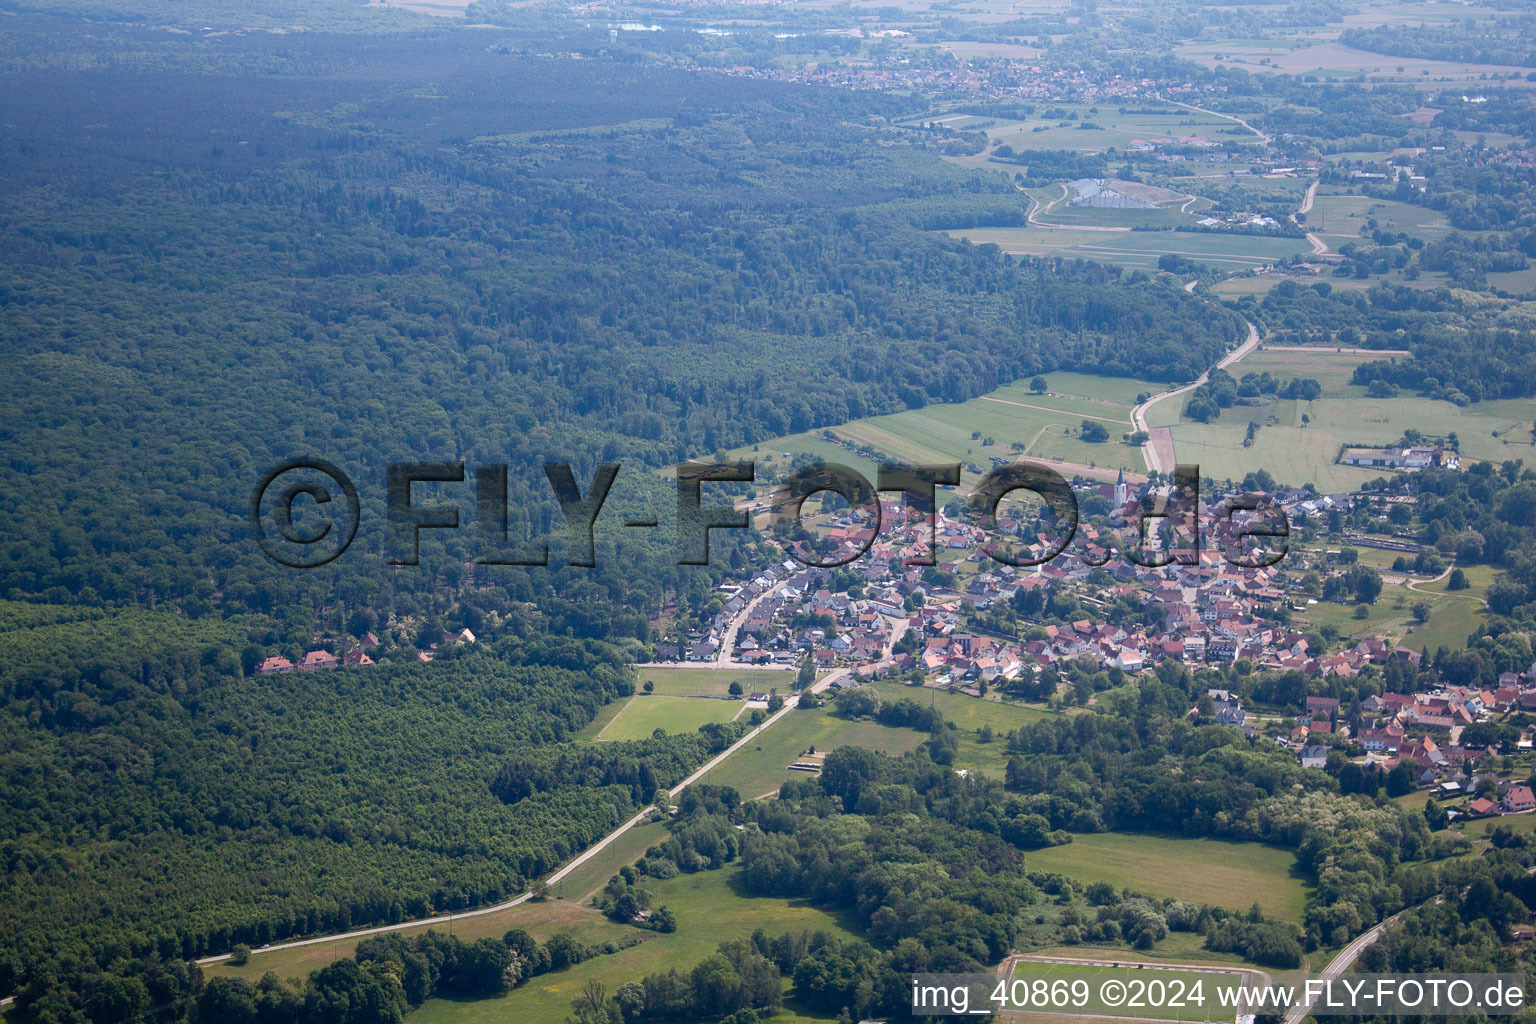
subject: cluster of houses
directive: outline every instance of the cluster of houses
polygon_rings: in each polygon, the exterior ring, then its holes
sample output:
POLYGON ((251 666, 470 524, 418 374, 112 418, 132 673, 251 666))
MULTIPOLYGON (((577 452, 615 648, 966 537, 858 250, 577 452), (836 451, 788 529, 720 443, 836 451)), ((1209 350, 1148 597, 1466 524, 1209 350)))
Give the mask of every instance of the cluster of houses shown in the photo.
MULTIPOLYGON (((1487 690, 1458 686, 1414 694, 1386 693, 1369 697, 1359 705, 1365 721, 1353 739, 1365 752, 1366 763, 1387 770, 1407 763, 1414 771, 1415 781, 1422 787, 1433 787, 1437 796, 1452 800, 1478 792, 1478 775, 1468 775, 1464 768, 1490 752, 1483 748, 1453 741, 1462 727, 1518 711, 1536 711, 1536 666, 1526 673, 1504 672, 1497 689, 1487 690)), ((1307 698, 1306 711, 1288 737, 1279 741, 1298 748, 1302 767, 1325 767, 1330 747, 1315 741, 1329 734, 1350 738, 1349 728, 1340 718, 1339 700, 1314 695, 1307 698)), ((1479 796, 1451 814, 1478 817, 1536 810, 1536 801, 1527 785, 1495 778, 1497 800, 1479 796)), ((1530 750, 1532 741, 1524 737, 1518 741, 1519 750, 1530 750)))
MULTIPOLYGON (((1349 676, 1398 656, 1417 661, 1420 654, 1371 639, 1332 655, 1313 648, 1305 633, 1265 617, 1265 610, 1290 600, 1284 565, 1247 564, 1242 534, 1270 512, 1224 513, 1224 509, 1201 502, 1198 549, 1189 523, 1163 518, 1161 559, 1168 564, 1148 568, 1126 557, 1115 524, 1127 522, 1141 501, 1139 490, 1122 479, 1090 486, 1086 493, 1107 500, 1114 512, 1106 526, 1080 519, 1072 543, 1061 556, 1019 568, 981 555, 981 569, 948 588, 933 585, 911 560, 1005 549, 1015 560, 1043 558, 1060 542, 1055 532, 1001 511, 995 521, 916 512, 896 498, 881 498, 879 529, 865 508, 822 517, 816 526, 835 549, 817 560, 851 559, 841 569, 857 575, 856 595, 830 589, 833 571, 786 560, 745 581, 721 587, 728 597, 705 632, 658 646, 657 660, 793 666, 809 658, 820 668, 848 665, 864 677, 919 671, 959 685, 991 684, 1066 661, 1090 661, 1101 667, 1136 673, 1169 659, 1190 664, 1248 662, 1258 669, 1294 669, 1310 674, 1349 676), (1043 627, 1043 638, 1027 640, 969 637, 964 627, 968 613, 1013 604, 1031 592, 1074 592, 1088 604, 1127 598, 1162 610, 1156 626, 1118 625, 1096 618, 1043 627), (914 659, 881 657, 893 619, 902 619, 928 646, 914 659), (960 637, 959 649, 946 648, 960 637)), ((1293 514, 1320 514, 1348 507, 1348 499, 1297 492, 1281 496, 1293 514)))
MULTIPOLYGON (((305 653, 296 664, 288 658, 280 655, 269 656, 261 660, 254 669, 255 674, 264 675, 334 668, 341 666, 371 667, 376 662, 367 652, 379 648, 380 640, 374 632, 368 631, 356 643, 339 656, 323 648, 316 648, 305 653)), ((439 646, 475 642, 476 638, 473 632, 467 628, 457 632, 443 631, 442 640, 427 650, 417 652, 418 661, 431 662, 433 653, 439 646)))

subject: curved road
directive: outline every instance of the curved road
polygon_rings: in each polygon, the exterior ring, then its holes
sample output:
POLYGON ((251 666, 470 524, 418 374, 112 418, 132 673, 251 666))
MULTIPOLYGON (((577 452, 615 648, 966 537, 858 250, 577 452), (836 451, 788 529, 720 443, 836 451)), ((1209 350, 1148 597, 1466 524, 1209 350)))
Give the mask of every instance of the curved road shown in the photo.
MULTIPOLYGON (((513 898, 494 905, 456 913, 440 915, 268 945, 253 952, 253 957, 268 952, 298 948, 477 917, 500 912, 522 904, 533 898, 534 891, 530 890, 513 898)), ((687 787, 705 777, 708 772, 758 737, 762 731, 772 725, 798 706, 798 694, 787 697, 784 707, 692 773, 668 791, 669 796, 677 796, 687 787)), ((643 822, 656 807, 652 805, 641 810, 610 833, 575 857, 545 879, 544 886, 551 887, 606 848, 626 832, 643 822)), ((847 675, 851 669, 841 668, 828 673, 809 688, 812 693, 822 692, 847 675)), ((891 635, 884 650, 886 656, 909 628, 907 619, 887 619, 892 622, 891 635)), ((198 965, 226 961, 232 954, 227 954, 198 958, 198 965)))
MULTIPOLYGON (((1309 213, 1313 205, 1319 184, 1319 180, 1314 180, 1308 188, 1298 210, 1289 218, 1299 227, 1298 215, 1309 213)), ((1308 231, 1305 234, 1308 241, 1313 247, 1312 255, 1322 255, 1329 251, 1327 244, 1315 233, 1308 231)))
MULTIPOLYGON (((1193 382, 1152 396, 1145 402, 1133 408, 1131 415, 1133 431, 1151 432, 1146 420, 1146 413, 1151 407, 1165 400, 1190 392, 1207 381, 1212 371, 1208 370, 1193 382)), ((1230 352, 1217 363, 1216 369, 1223 369, 1245 357, 1257 347, 1259 336, 1257 328, 1252 322, 1245 321, 1248 331, 1247 337, 1243 344, 1230 352)), ((1149 440, 1141 449, 1149 471, 1171 472, 1173 465, 1165 466, 1153 440, 1149 440)))
MULTIPOLYGON (((1320 979, 1332 979, 1341 975, 1352 966, 1365 949, 1377 942, 1402 916, 1424 904, 1422 903, 1401 911, 1384 920, 1355 939, 1340 951, 1316 978, 1320 979)), ((1303 1000, 1285 1014, 1283 1024, 1301 1024, 1310 1011, 1313 1001, 1305 998, 1306 987, 1302 985, 1303 1000)), ((1440 898, 1436 897, 1434 902, 1439 902, 1440 898)))

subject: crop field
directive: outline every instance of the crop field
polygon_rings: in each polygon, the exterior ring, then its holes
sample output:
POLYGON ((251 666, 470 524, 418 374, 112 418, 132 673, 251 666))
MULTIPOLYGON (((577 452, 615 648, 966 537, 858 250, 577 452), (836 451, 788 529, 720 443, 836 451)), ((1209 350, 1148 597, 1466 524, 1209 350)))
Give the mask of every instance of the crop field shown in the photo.
POLYGON ((1244 912, 1256 901, 1267 915, 1300 922, 1307 895, 1302 880, 1295 875, 1295 858, 1291 852, 1262 844, 1113 833, 1077 835, 1072 843, 1026 854, 1029 868, 1061 873, 1084 882, 1103 881, 1152 895, 1209 904, 1244 912))
MULTIPOLYGON (((1112 959, 1114 965, 1093 963, 1067 963, 1021 960, 1015 963, 1012 978, 1019 981, 1041 979, 1050 984, 1084 982, 1091 1001, 1080 1011, 1083 1016, 1184 1021, 1215 1021, 1232 1019, 1235 1013, 1224 1008, 1216 990, 1218 986, 1229 989, 1253 982, 1240 971, 1201 971, 1181 970, 1171 966, 1131 966, 1112 959), (1107 981, 1117 981, 1128 986, 1127 1000, 1135 999, 1135 993, 1142 992, 1144 1005, 1111 1006, 1095 999, 1107 981), (1141 986, 1160 986, 1170 996, 1153 1000, 1141 986), (1184 1006, 1162 1005, 1181 997, 1184 1006)), ((1011 1019, 1032 1021, 1034 1015, 1014 1014, 1011 1019)), ((1073 955, 1090 958, 1085 951, 1077 950, 1073 955)), ((1114 954, 1102 954, 1111 959, 1114 954)))
MULTIPOLYGON (((1047 374, 1051 393, 1038 396, 1019 383, 963 403, 934 405, 895 414, 858 420, 820 431, 776 438, 729 452, 729 458, 756 458, 760 480, 777 474, 794 456, 802 454, 849 466, 873 480, 877 461, 827 439, 829 433, 855 447, 867 446, 886 458, 912 462, 957 462, 983 472, 991 469, 993 457, 1013 461, 1022 454, 1139 473, 1145 471, 1141 451, 1119 441, 1131 428, 1129 416, 1136 394, 1161 390, 1164 384, 1075 374, 1047 374), (1108 442, 1084 442, 1079 435, 1084 418, 1102 422, 1111 435, 1108 442)), ((973 480, 980 474, 967 470, 962 479, 973 480)))
POLYGON ((629 699, 623 710, 613 718, 596 738, 602 741, 649 739, 657 728, 671 734, 691 733, 706 724, 731 721, 743 712, 745 704, 740 701, 701 697, 666 696, 637 694, 629 699))
POLYGON ((1219 271, 1253 270, 1293 255, 1312 251, 1305 239, 1280 238, 1215 232, 1131 231, 1118 232, 1014 227, 996 228, 953 229, 945 233, 977 244, 995 244, 1007 254, 1076 257, 1133 269, 1156 270, 1159 256, 1166 254, 1180 255, 1219 271))
MULTIPOLYGON (((748 937, 760 927, 772 936, 788 931, 821 930, 843 939, 853 935, 843 919, 798 900, 743 897, 736 885, 740 867, 731 865, 719 870, 683 875, 664 881, 646 881, 655 905, 666 905, 675 915, 679 925, 674 933, 662 934, 609 924, 594 910, 585 911, 621 935, 643 935, 643 943, 611 955, 596 957, 568 969, 543 975, 500 997, 467 1001, 432 999, 409 1018, 427 1024, 501 1024, 507 1020, 560 1022, 571 1014, 571 1002, 589 980, 598 980, 612 993, 620 984, 671 968, 688 969, 714 952, 721 941, 748 937)), ((791 1015, 774 1020, 804 1020, 791 1015)))

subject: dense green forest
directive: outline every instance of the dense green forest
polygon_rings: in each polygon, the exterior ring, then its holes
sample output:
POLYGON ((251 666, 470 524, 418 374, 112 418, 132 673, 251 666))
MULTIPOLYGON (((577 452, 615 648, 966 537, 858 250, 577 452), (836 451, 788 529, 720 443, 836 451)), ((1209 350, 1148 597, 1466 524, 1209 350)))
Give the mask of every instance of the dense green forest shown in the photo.
MULTIPOLYGON (((1185 709, 1220 672, 1183 673, 1171 670, 1109 696, 1109 713, 1036 723, 1003 739, 1021 757, 1010 765, 1006 784, 961 775, 931 757, 954 727, 929 717, 913 724, 932 733, 918 751, 897 759, 846 746, 829 754, 822 777, 787 783, 773 801, 743 801, 734 789, 696 785, 682 793, 669 837, 611 880, 598 902, 621 909, 642 904, 647 881, 683 872, 737 870, 744 894, 800 898, 845 915, 860 937, 844 940, 817 933, 759 934, 729 943, 698 964, 681 964, 608 990, 587 985, 572 1007, 576 1023, 741 1019, 780 1007, 787 991, 801 1008, 832 1015, 907 1017, 909 972, 982 970, 1016 949, 1092 941, 1125 941, 1148 949, 1177 930, 1203 936, 1204 947, 1279 968, 1295 968, 1305 951, 1332 946, 1405 907, 1412 923, 1371 957, 1398 970, 1519 969, 1504 943, 1536 896, 1526 869, 1534 861, 1523 837, 1503 836, 1490 857, 1457 858, 1467 845, 1422 814, 1347 788, 1330 774, 1304 771, 1277 748, 1254 747, 1233 727, 1191 725, 1185 709), (1128 828, 1266 842, 1293 850, 1313 885, 1304 930, 1256 910, 1243 914, 1094 883, 1085 887, 1030 867, 1030 855, 1049 823, 1079 834, 1128 828)), ((355 958, 317 972, 297 989, 269 977, 257 985, 224 979, 202 986, 155 962, 60 976, 25 993, 21 1020, 46 1020, 51 1011, 160 986, 180 996, 168 1020, 199 1019, 216 1010, 240 1021, 394 1021, 432 995, 459 997, 499 992, 602 952, 557 934, 541 945, 517 930, 470 944, 440 935, 369 939, 355 958)))
POLYGON ((1527 15, 1519 17, 1501 17, 1483 20, 1468 18, 1445 25, 1383 25, 1367 29, 1354 27, 1341 34, 1340 41, 1346 45, 1394 56, 1459 62, 1536 67, 1536 48, 1531 45, 1531 33, 1536 27, 1536 20, 1527 15))
MULTIPOLYGON (((913 108, 909 100, 628 66, 533 59, 487 49, 488 37, 378 35, 371 42, 314 34, 155 42, 164 67, 11 70, 0 93, 0 294, 9 371, 0 396, 3 572, 5 884, 1 988, 33 980, 51 959, 84 970, 151 953, 169 961, 263 941, 499 900, 580 849, 702 759, 720 737, 682 737, 615 749, 580 771, 551 751, 632 684, 624 669, 663 603, 696 609, 721 573, 756 560, 750 538, 719 538, 725 566, 684 572, 670 545, 600 533, 598 568, 516 568, 475 567, 475 532, 424 536, 421 566, 391 569, 383 503, 385 464, 402 459, 507 464, 514 528, 551 534, 560 522, 540 462, 571 461, 580 481, 602 460, 627 464, 610 508, 665 507, 671 494, 651 468, 788 432, 980 393, 1055 367, 1192 377, 1238 338, 1241 321, 1171 287, 1091 264, 1019 261, 924 233, 1012 201, 1008 187, 950 167, 880 123, 913 108), (359 542, 331 566, 302 573, 269 563, 251 539, 244 508, 257 478, 281 458, 317 455, 345 467, 363 495, 359 542), (371 628, 385 635, 381 666, 253 678, 262 657, 346 645, 371 628), (415 660, 445 629, 468 627, 483 643, 415 660)), ((41 18, 17 22, 43 53, 65 30, 41 18)), ((469 488, 442 491, 474 522, 469 488)))

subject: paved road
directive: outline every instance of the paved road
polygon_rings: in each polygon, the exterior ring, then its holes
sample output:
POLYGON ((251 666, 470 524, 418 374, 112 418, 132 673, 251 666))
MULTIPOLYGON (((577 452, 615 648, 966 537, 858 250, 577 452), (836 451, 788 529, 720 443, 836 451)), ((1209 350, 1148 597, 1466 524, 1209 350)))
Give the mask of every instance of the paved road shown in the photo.
POLYGON ((740 667, 732 660, 739 631, 756 607, 779 589, 780 584, 775 584, 744 606, 730 624, 722 637, 722 642, 717 661, 713 666, 719 668, 733 668, 740 667))
MULTIPOLYGON (((1178 388, 1159 393, 1133 409, 1131 415, 1133 430, 1151 432, 1146 420, 1146 413, 1153 406, 1165 400, 1190 392, 1209 380, 1209 370, 1194 381, 1178 388)), ((1257 347, 1259 340, 1258 328, 1251 322, 1247 322, 1248 336, 1244 343, 1229 353, 1219 361, 1216 368, 1223 369, 1242 359, 1257 347)), ((1166 473, 1172 471, 1173 464, 1164 465, 1162 454, 1150 439, 1143 447, 1143 453, 1148 469, 1166 473)))
MULTIPOLYGON (((357 939, 384 933, 472 918, 500 912, 522 904, 533 898, 533 889, 494 905, 451 914, 447 914, 273 944, 253 953, 255 957, 267 953, 350 939, 357 939)), ((791 695, 782 708, 725 750, 715 756, 667 792, 674 797, 758 737, 761 733, 798 706, 799 695, 791 695)), ((545 886, 552 887, 609 846, 626 832, 642 823, 655 808, 654 804, 643 809, 546 878, 545 886)), ((809 688, 811 692, 820 693, 849 674, 850 669, 842 668, 828 673, 809 688)), ((891 637, 884 652, 887 656, 909 627, 907 619, 894 619, 891 637)), ((198 959, 199 965, 229 960, 230 953, 198 959)))
MULTIPOLYGON (((1314 180, 1309 187, 1299 208, 1290 218, 1295 223, 1300 227, 1300 222, 1297 215, 1309 213, 1312 208, 1320 181, 1314 180)), ((1326 243, 1315 233, 1308 231, 1305 236, 1313 247, 1312 255, 1322 255, 1329 251, 1326 243)))
POLYGON ((1256 128, 1244 119, 1231 115, 1205 109, 1186 103, 1176 101, 1164 100, 1179 106, 1233 122, 1241 125, 1262 139, 1264 143, 1269 144, 1273 141, 1272 137, 1256 128))
MULTIPOLYGON (((1365 949, 1377 942, 1387 930, 1405 914, 1423 904, 1402 911, 1384 920, 1358 937, 1341 950, 1316 978, 1321 979, 1331 979, 1341 975, 1352 966, 1365 949)), ((1313 1001, 1305 999, 1305 987, 1303 986, 1303 1000, 1290 1010, 1284 1018, 1284 1024, 1300 1024, 1310 1010, 1313 1001)))

